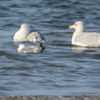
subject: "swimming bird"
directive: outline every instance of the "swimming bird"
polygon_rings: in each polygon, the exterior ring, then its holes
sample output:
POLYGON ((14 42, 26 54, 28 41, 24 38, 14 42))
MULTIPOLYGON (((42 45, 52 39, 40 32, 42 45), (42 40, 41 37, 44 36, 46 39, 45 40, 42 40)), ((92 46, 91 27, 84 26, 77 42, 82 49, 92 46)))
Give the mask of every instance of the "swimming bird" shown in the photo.
POLYGON ((25 47, 25 45, 24 44, 20 44, 18 48, 16 49, 18 52, 25 53, 39 53, 43 51, 45 49, 42 43, 41 42, 39 46, 31 46, 25 47))
POLYGON ((43 35, 36 31, 30 31, 30 29, 29 25, 25 24, 22 24, 20 28, 15 34, 13 38, 14 40, 14 42, 22 42, 26 41, 35 42, 46 42, 46 40, 43 35))
POLYGON ((72 40, 72 44, 75 45, 83 46, 88 47, 100 47, 100 34, 95 32, 84 32, 84 23, 82 21, 78 21, 73 24, 74 25, 69 26, 69 30, 70 29, 74 28, 75 30, 74 34, 73 32, 72 40))

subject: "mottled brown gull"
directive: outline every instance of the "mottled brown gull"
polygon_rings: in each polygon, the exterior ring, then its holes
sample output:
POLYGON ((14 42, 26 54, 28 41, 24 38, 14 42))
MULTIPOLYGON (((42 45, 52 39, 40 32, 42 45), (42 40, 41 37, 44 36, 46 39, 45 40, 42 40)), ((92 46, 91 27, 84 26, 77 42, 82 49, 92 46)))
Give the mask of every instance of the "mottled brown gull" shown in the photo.
POLYGON ((30 33, 30 30, 29 25, 25 24, 22 24, 20 28, 15 34, 13 38, 14 40, 14 42, 22 42, 26 41, 35 42, 46 42, 46 41, 43 35, 36 31, 31 31, 30 33))
POLYGON ((74 34, 73 32, 72 40, 72 44, 75 45, 83 46, 88 47, 100 47, 100 34, 99 33, 91 32, 84 32, 84 23, 82 21, 78 21, 73 24, 74 25, 69 26, 69 30, 70 29, 74 28, 75 30, 74 34))
POLYGON ((39 53, 43 51, 44 49, 44 45, 43 47, 42 43, 38 46, 31 46, 25 47, 25 45, 24 44, 20 44, 18 48, 17 49, 18 52, 25 53, 39 53))

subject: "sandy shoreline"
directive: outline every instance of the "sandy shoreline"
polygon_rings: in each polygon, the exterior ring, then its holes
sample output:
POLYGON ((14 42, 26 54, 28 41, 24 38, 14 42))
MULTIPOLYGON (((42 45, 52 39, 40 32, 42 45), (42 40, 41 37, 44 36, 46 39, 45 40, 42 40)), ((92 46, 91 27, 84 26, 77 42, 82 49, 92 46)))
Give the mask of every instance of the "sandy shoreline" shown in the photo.
POLYGON ((95 95, 93 96, 14 96, 4 97, 0 97, 0 100, 100 100, 100 95, 95 95))

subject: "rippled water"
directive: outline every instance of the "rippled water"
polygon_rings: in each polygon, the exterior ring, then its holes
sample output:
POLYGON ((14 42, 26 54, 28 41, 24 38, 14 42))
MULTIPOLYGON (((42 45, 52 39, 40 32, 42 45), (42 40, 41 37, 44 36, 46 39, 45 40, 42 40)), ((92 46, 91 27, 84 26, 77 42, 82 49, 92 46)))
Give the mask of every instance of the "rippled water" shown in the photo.
MULTIPOLYGON (((76 21, 80 20, 84 22, 86 26, 86 31, 100 32, 100 1, 98 0, 86 0, 88 1, 80 0, 43 0, 0 0, 0 96, 25 95, 91 95, 100 94, 100 48, 90 48, 88 49, 71 46, 71 40, 72 34, 75 30, 68 30, 68 26, 73 24, 76 21), (22 23, 26 23, 30 24, 31 28, 37 30, 41 33, 46 37, 47 41, 44 45, 46 48, 43 53, 33 54, 27 54, 17 53, 16 49, 20 43, 14 43, 12 38, 15 33, 19 28, 22 23)), ((35 45, 34 43, 30 43, 31 45, 35 45)))

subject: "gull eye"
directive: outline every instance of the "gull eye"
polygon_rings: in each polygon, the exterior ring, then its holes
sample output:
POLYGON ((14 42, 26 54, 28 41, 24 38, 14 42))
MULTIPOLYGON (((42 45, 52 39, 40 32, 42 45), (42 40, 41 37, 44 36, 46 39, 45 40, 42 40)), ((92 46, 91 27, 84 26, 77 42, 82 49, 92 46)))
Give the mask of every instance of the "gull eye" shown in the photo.
POLYGON ((73 24, 76 25, 78 24, 73 24))

